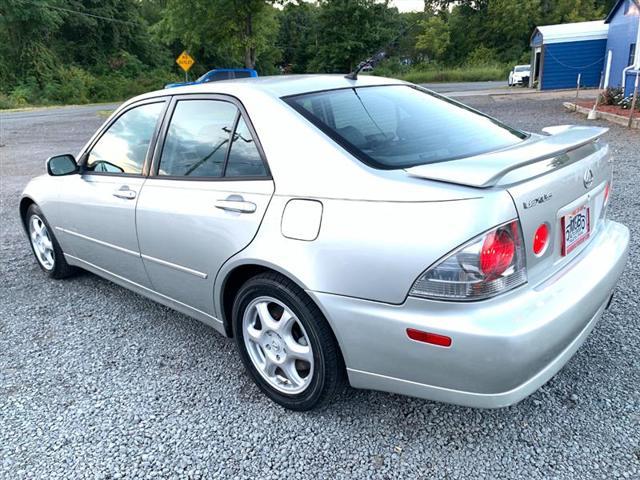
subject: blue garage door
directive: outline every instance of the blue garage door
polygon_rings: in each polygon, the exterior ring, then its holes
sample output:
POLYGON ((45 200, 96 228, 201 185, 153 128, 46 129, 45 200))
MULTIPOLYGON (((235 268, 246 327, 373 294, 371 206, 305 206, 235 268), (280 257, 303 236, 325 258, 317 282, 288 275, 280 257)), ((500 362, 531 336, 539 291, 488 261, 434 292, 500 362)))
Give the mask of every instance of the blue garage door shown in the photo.
POLYGON ((581 84, 587 87, 596 87, 600 84, 601 73, 604 67, 604 62, 606 47, 606 39, 550 44, 544 46, 544 65, 542 75, 541 89, 553 89, 572 88, 576 86, 578 74, 582 73, 581 84))

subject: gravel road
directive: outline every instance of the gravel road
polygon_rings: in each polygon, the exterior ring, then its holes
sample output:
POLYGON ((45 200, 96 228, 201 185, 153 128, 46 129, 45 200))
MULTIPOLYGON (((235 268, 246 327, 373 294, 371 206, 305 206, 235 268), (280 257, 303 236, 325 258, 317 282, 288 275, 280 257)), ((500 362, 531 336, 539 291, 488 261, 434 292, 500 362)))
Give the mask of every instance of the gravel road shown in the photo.
MULTIPOLYGON (((103 107, 88 107, 59 112, 0 115, 0 249, 0 478, 333 478, 460 478, 593 479, 640 478, 640 324, 638 320, 640 250, 636 242, 639 232, 640 133, 613 126, 607 136, 616 157, 616 174, 610 216, 627 224, 632 231, 631 257, 611 308, 570 363, 542 389, 516 406, 499 410, 476 410, 387 394, 350 389, 325 411, 292 414, 267 400, 245 375, 232 342, 201 324, 88 273, 66 281, 47 281, 36 266, 17 218, 18 195, 30 177, 43 173, 44 159, 53 153, 76 152, 104 119, 96 113, 103 107)), ((516 126, 536 131, 547 125, 587 122, 581 117, 564 111, 560 101, 485 97, 465 101, 516 126)))

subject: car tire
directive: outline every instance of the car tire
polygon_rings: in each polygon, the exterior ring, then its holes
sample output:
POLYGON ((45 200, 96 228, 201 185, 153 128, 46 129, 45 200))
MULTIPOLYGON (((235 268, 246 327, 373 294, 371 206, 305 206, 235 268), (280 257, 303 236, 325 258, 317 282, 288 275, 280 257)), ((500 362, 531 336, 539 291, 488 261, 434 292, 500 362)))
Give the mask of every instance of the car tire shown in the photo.
POLYGON ((67 263, 61 248, 54 234, 52 229, 38 205, 32 204, 27 211, 24 220, 25 227, 31 248, 38 265, 45 273, 49 277, 55 279, 61 279, 66 278, 76 273, 76 269, 67 263))
POLYGON ((251 278, 239 290, 235 298, 232 313, 233 331, 237 347, 243 363, 249 374, 258 386, 270 399, 290 410, 303 411, 315 409, 327 404, 343 388, 345 381, 345 367, 339 347, 327 320, 312 299, 297 285, 282 275, 275 273, 264 273, 251 278))

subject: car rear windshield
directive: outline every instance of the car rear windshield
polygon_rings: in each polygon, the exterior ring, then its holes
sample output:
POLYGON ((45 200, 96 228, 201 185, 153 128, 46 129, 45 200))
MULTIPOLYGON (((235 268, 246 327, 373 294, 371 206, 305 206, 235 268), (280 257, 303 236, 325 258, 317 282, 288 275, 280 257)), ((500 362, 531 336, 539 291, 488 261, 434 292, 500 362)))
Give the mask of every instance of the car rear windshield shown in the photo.
POLYGON ((375 168, 388 169, 398 169, 468 157, 512 146, 522 141, 527 135, 504 125, 493 119, 471 109, 416 87, 400 85, 387 86, 362 87, 332 90, 286 97, 285 101, 334 140, 363 162, 375 168))
POLYGON ((530 70, 530 67, 528 66, 516 66, 515 69, 516 72, 525 72, 530 70))

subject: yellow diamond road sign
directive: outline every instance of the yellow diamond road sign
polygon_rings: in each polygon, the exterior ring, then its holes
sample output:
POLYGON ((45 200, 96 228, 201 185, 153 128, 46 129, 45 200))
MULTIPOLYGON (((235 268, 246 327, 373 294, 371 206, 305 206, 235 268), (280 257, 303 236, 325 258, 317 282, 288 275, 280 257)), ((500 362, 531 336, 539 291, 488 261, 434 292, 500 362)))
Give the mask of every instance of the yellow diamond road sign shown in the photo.
POLYGON ((195 60, 185 51, 183 51, 176 60, 176 63, 186 72, 192 67, 195 62, 195 60))

